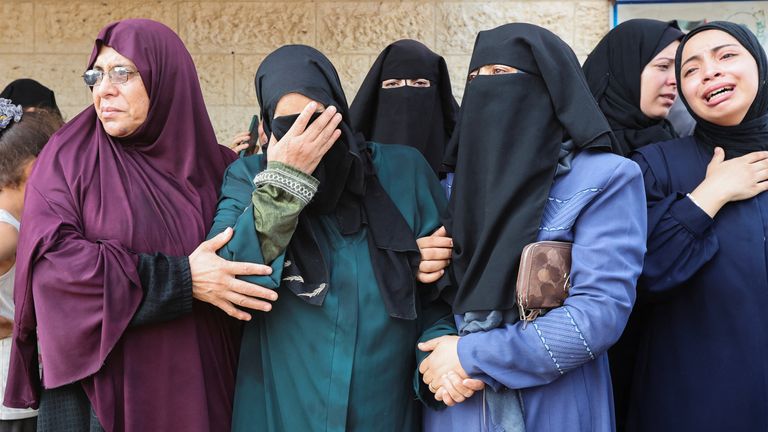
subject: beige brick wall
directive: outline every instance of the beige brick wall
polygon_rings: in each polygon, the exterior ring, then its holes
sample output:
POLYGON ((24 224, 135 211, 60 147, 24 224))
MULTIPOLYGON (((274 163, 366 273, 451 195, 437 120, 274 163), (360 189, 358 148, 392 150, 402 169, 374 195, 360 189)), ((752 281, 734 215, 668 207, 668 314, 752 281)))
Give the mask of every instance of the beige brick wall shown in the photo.
POLYGON ((301 43, 315 46, 328 55, 338 69, 350 102, 374 59, 385 46, 398 39, 409 38, 420 40, 447 59, 457 98, 461 97, 470 54, 477 31, 516 21, 529 22, 547 27, 563 38, 582 60, 607 29, 611 0, 421 1, 209 1, 204 2, 112 0, 0 0, 0 15, 4 22, 3 36, 0 40, 0 87, 19 77, 32 77, 53 88, 65 116, 70 119, 90 103, 90 95, 80 78, 98 30, 107 23, 128 17, 147 17, 163 22, 178 32, 195 59, 208 109, 220 142, 224 142, 236 132, 247 128, 250 117, 257 109, 252 79, 261 59, 272 50, 285 43, 301 43))

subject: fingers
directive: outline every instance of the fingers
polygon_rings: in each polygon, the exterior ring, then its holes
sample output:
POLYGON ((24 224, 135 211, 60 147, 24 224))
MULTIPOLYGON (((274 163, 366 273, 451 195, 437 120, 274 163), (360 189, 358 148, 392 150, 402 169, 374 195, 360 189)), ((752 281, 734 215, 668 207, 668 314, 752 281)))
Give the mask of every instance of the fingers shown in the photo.
POLYGON ((455 402, 459 403, 463 402, 466 398, 471 396, 474 392, 468 389, 463 385, 462 380, 455 372, 450 372, 442 377, 440 381, 441 386, 455 402))
POLYGON ((240 320, 247 321, 251 321, 251 315, 243 311, 236 308, 229 302, 225 300, 218 299, 210 302, 210 303, 219 308, 232 317, 240 320))
POLYGON ((484 382, 480 380, 469 378, 467 378, 463 380, 463 385, 467 388, 475 392, 482 390, 485 386, 484 382))
POLYGON ((443 396, 445 393, 445 392, 442 388, 438 388, 437 390, 433 392, 435 396, 434 396, 436 400, 441 401, 443 401, 443 396))
MULTIPOLYGON (((753 163, 768 159, 768 151, 755 151, 757 152, 752 152, 745 155, 739 158, 742 158, 749 163, 753 163)), ((721 148, 718 147, 714 150, 716 151, 715 156, 717 156, 717 150, 721 148)), ((724 151, 723 153, 723 159, 724 157, 724 151)))
POLYGON ((224 271, 225 271, 232 275, 252 275, 261 276, 270 275, 272 272, 272 268, 266 265, 254 263, 230 261, 225 260, 224 271))
POLYGON ((245 308, 267 312, 272 309, 271 303, 255 299, 251 297, 245 296, 233 291, 225 292, 224 298, 230 303, 240 308, 245 308))
POLYGON ((450 260, 439 260, 435 261, 421 261, 419 267, 419 271, 425 273, 435 273, 439 272, 444 269, 450 264, 450 260))
POLYGON ((417 244, 420 249, 432 248, 436 248, 452 250, 453 242, 451 237, 438 236, 432 235, 430 236, 424 237, 417 239, 417 244))
POLYGON ((431 355, 424 359, 419 366, 419 371, 422 375, 422 381, 428 385, 432 383, 435 379, 434 370, 431 363, 432 357, 431 355))
POLYGON ((341 130, 337 129, 335 129, 332 134, 330 138, 326 141, 322 150, 323 154, 325 154, 341 136, 341 130))
POLYGON ((757 184, 758 184, 767 180, 768 180, 768 167, 767 167, 755 172, 755 180, 757 184))
POLYGON ((435 338, 418 344, 418 348, 422 351, 426 352, 433 351, 441 341, 444 337, 445 336, 440 336, 442 337, 435 338))
POLYGON ((276 301, 279 295, 273 290, 262 287, 261 286, 237 279, 233 277, 228 283, 229 292, 230 291, 252 298, 258 298, 272 301, 276 301))
POLYGON ((231 227, 227 227, 226 229, 214 237, 202 243, 198 247, 198 249, 201 249, 215 252, 226 244, 231 238, 233 234, 233 230, 231 227))
POLYGON ((230 148, 233 148, 239 145, 244 141, 246 141, 250 139, 250 133, 247 131, 243 132, 241 132, 234 136, 231 141, 229 145, 230 148))
POLYGON ((725 158, 725 154, 723 149, 720 147, 716 147, 714 151, 713 157, 710 163, 712 164, 721 163, 723 162, 725 158))
POLYGON ((440 237, 447 237, 448 235, 445 226, 441 226, 441 227, 431 234, 431 236, 440 237))
MULTIPOLYGON (((430 359, 429 356, 423 360, 420 364, 419 367, 419 371, 421 374, 425 374, 428 370, 430 365, 429 363, 430 359)), ((421 377, 424 383, 428 384, 432 381, 426 381, 425 377, 421 377)))
POLYGON ((248 142, 244 142, 246 143, 243 143, 231 148, 232 151, 236 153, 238 153, 243 150, 247 149, 250 145, 248 142))
POLYGON ((435 399, 444 403, 448 406, 453 406, 457 404, 451 397, 449 392, 444 389, 441 386, 435 394, 435 399))
POLYGON ((475 392, 480 391, 484 388, 485 384, 479 380, 468 378, 462 380, 459 375, 454 372, 451 372, 441 378, 439 386, 433 382, 428 388, 435 394, 435 399, 444 403, 449 406, 453 406, 464 401, 473 396, 475 392))
POLYGON ((431 383, 427 385, 430 392, 435 393, 439 390, 439 388, 432 385, 436 383, 431 383))
POLYGON ((337 108, 330 104, 322 113, 318 118, 309 125, 303 133, 305 139, 309 142, 315 141, 334 118, 337 113, 337 108))
POLYGON ((448 247, 435 247, 421 248, 420 246, 421 258, 423 260, 450 260, 452 256, 452 248, 448 247))
POLYGON ((427 284, 433 283, 439 280, 444 274, 444 270, 440 270, 436 272, 429 273, 427 272, 423 272, 420 270, 417 274, 417 280, 422 283, 427 284))
POLYGON ((316 140, 319 144, 319 148, 320 147, 323 154, 332 146, 341 134, 340 130, 336 129, 340 123, 342 118, 341 114, 336 114, 321 132, 316 140))
POLYGON ((768 169, 768 159, 764 159, 756 162, 751 163, 750 165, 755 171, 759 173, 761 171, 768 169))
POLYGON ((284 138, 288 138, 300 135, 304 132, 307 127, 308 122, 312 115, 317 109, 317 103, 313 101, 306 105, 294 123, 285 135, 284 138))
POLYGON ((429 385, 433 383, 434 381, 435 385, 434 388, 437 384, 435 375, 433 369, 429 368, 428 367, 424 373, 423 371, 423 376, 422 378, 423 382, 429 385))

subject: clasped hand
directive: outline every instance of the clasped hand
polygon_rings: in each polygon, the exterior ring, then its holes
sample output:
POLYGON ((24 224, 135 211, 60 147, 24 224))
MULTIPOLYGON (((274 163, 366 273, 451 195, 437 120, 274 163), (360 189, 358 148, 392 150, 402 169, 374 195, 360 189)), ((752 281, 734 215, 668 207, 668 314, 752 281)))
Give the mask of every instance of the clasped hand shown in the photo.
POLYGON ((419 370, 423 377, 423 381, 435 395, 436 400, 441 401, 450 406, 460 403, 472 396, 475 392, 483 389, 485 385, 482 381, 470 378, 461 365, 458 355, 458 336, 442 336, 419 344, 418 348, 422 351, 432 353, 419 365, 419 370))
POLYGON ((423 283, 432 283, 437 281, 444 273, 446 268, 450 263, 452 252, 453 242, 451 237, 448 237, 447 232, 445 227, 441 227, 429 236, 420 238, 416 241, 421 254, 421 259, 417 275, 417 279, 423 283))

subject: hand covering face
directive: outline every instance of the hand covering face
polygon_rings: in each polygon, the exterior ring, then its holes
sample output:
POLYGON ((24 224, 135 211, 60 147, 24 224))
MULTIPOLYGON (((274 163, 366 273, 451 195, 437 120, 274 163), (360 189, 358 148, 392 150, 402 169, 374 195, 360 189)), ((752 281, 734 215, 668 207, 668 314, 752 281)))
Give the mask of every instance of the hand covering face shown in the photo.
POLYGON ((329 289, 329 268, 322 255, 314 233, 311 218, 321 215, 333 215, 342 234, 349 235, 367 229, 368 244, 375 275, 387 310, 393 318, 416 319, 415 272, 421 257, 413 233, 391 199, 382 188, 374 171, 370 153, 361 137, 349 126, 349 109, 335 68, 323 54, 311 47, 300 45, 289 45, 280 48, 267 56, 261 64, 255 78, 256 91, 266 134, 281 137, 295 120, 295 116, 274 117, 277 102, 288 93, 299 93, 326 106, 334 105, 342 115, 341 136, 325 155, 312 175, 320 181, 318 192, 300 216, 297 228, 289 244, 286 258, 294 264, 286 269, 289 278, 282 283, 309 304, 321 305, 329 289))

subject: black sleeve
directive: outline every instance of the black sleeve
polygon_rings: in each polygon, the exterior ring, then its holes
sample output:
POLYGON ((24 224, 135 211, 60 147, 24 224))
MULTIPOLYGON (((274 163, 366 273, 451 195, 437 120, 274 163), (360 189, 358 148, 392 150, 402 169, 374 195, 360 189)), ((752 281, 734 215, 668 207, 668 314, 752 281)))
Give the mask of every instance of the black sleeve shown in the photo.
POLYGON ((191 312, 193 303, 192 290, 192 281, 188 257, 173 257, 158 253, 153 255, 139 254, 138 272, 144 293, 144 297, 129 326, 137 326, 167 321, 175 319, 191 312))

